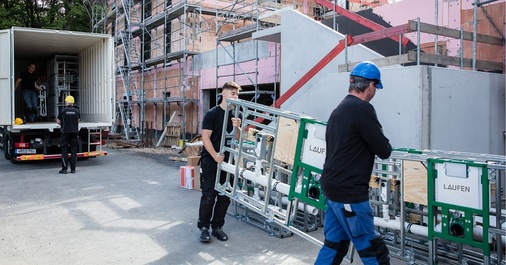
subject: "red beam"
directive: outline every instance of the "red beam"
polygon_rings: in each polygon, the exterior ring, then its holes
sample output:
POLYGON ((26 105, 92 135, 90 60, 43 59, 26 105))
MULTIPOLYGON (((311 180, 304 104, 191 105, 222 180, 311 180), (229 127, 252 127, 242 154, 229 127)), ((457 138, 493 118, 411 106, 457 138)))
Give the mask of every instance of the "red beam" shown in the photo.
MULTIPOLYGON (((385 29, 385 27, 374 22, 355 13, 348 10, 337 5, 335 5, 330 2, 326 0, 315 0, 316 2, 317 3, 321 5, 326 7, 331 10, 335 10, 335 12, 348 18, 374 31, 382 29, 385 29)), ((405 47, 409 42, 409 39, 403 36, 402 35, 401 42, 405 47)), ((399 38, 400 37, 396 36, 389 37, 398 42, 399 42, 399 38)))
POLYGON ((277 109, 289 98, 294 94, 306 83, 313 77, 331 61, 341 52, 345 49, 345 42, 347 39, 347 45, 351 45, 354 39, 350 35, 346 35, 346 39, 341 40, 335 48, 334 48, 324 57, 312 68, 302 77, 276 101, 274 105, 277 109))

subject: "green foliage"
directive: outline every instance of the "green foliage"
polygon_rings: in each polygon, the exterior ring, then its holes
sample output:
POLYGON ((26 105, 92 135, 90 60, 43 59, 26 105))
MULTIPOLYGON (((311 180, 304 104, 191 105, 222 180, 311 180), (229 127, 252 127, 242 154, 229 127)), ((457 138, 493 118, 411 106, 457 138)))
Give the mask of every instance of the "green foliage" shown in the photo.
POLYGON ((79 0, 2 0, 0 3, 0 29, 6 29, 14 26, 36 28, 60 29, 76 31, 91 32, 92 28, 90 14, 88 11, 89 6, 86 6, 83 1, 79 0))

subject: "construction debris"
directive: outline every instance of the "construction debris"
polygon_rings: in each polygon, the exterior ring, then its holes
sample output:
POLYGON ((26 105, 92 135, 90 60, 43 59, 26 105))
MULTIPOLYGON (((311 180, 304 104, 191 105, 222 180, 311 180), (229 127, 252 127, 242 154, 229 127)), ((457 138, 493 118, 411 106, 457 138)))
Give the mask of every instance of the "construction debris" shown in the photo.
POLYGON ((112 149, 119 149, 128 148, 137 147, 136 143, 134 143, 123 141, 109 141, 106 146, 112 149))

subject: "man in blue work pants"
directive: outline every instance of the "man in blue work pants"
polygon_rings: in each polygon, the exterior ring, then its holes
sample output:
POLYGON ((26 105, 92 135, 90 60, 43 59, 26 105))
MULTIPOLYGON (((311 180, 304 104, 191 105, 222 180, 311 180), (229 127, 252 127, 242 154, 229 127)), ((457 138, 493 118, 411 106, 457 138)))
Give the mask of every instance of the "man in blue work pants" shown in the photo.
POLYGON ((350 240, 352 241, 360 256, 363 264, 389 264, 389 257, 388 250, 380 234, 375 230, 373 221, 374 216, 369 201, 361 202, 363 203, 345 204, 327 200, 327 209, 324 222, 325 243, 321 250, 315 263, 316 265, 327 264, 340 264, 348 251, 350 240))
POLYGON ((369 184, 375 158, 388 159, 393 149, 384 134, 374 108, 369 102, 374 96, 377 90, 383 89, 380 71, 374 63, 366 61, 357 64, 350 73, 348 94, 333 111, 327 123, 325 136, 326 144, 326 157, 320 180, 322 191, 327 200, 327 207, 324 223, 325 242, 314 264, 340 264, 347 252, 351 240, 354 244, 364 264, 378 264, 385 265, 390 264, 389 253, 384 241, 379 233, 375 231, 373 212, 369 202, 369 184))

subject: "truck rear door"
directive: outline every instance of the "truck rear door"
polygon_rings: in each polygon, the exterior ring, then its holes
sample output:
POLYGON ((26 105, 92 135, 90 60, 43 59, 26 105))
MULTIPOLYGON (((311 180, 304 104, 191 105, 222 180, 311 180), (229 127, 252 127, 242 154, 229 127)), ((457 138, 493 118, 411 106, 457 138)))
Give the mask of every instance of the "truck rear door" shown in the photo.
POLYGON ((11 86, 13 83, 11 71, 12 61, 11 55, 13 54, 12 49, 12 45, 10 36, 11 30, 0 30, 0 95, 0 125, 11 125, 13 117, 12 118, 13 108, 13 94, 14 92, 11 86))

